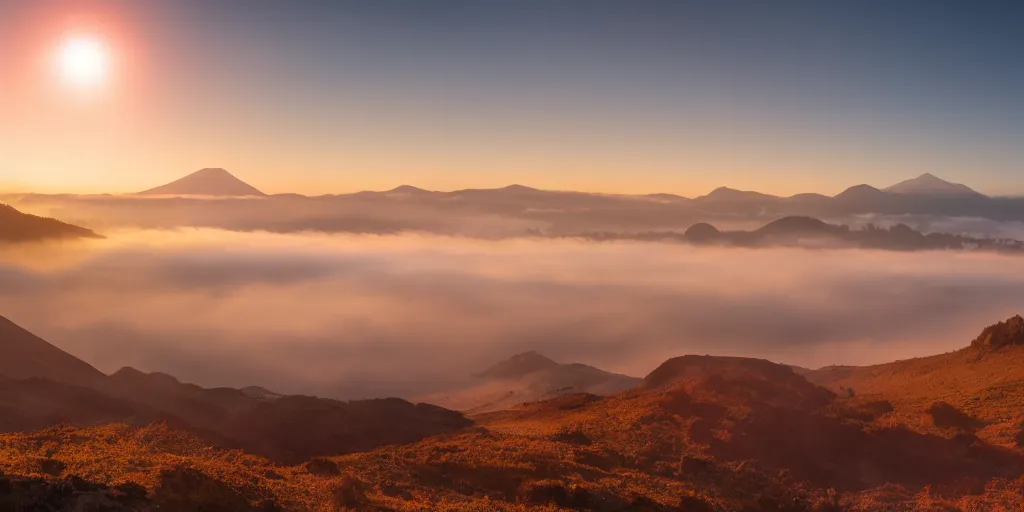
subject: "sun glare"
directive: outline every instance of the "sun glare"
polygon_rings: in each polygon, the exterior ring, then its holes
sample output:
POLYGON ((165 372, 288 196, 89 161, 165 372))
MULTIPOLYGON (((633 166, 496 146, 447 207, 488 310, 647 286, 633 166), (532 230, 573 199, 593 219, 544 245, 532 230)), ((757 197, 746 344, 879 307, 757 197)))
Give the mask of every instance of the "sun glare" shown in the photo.
POLYGON ((108 50, 102 41, 91 37, 76 37, 66 40, 60 47, 57 56, 57 69, 63 80, 70 84, 78 86, 96 86, 105 81, 109 72, 110 58, 108 50))

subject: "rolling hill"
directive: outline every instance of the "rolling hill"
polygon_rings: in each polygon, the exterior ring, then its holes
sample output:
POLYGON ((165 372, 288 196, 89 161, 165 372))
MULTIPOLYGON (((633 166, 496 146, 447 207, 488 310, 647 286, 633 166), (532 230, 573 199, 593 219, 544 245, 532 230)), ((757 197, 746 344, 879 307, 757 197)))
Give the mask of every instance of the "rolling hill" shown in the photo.
POLYGON ((523 403, 545 400, 576 393, 589 393, 597 395, 608 395, 634 388, 640 384, 640 379, 607 372, 584 364, 560 364, 536 352, 526 352, 496 364, 485 370, 456 390, 427 396, 420 400, 470 414, 477 414, 509 408, 523 403))

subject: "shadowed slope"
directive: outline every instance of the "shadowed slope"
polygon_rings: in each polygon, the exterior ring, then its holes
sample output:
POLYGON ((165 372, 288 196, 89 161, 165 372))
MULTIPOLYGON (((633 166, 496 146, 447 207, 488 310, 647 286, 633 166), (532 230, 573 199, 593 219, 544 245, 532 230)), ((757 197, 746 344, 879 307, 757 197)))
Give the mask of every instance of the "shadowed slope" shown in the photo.
POLYGON ((399 399, 388 399, 345 402, 306 396, 285 396, 225 388, 208 389, 180 382, 172 376, 156 373, 148 374, 126 367, 113 375, 98 388, 110 395, 146 404, 164 414, 180 418, 201 432, 212 432, 227 445, 241 448, 277 461, 297 463, 319 455, 333 455, 368 450, 384 445, 413 442, 429 436, 458 430, 470 426, 471 422, 456 412, 425 404, 415 404, 399 399))
POLYGON ((29 242, 59 239, 94 238, 102 238, 101 236, 90 230, 49 218, 40 217, 23 213, 8 205, 0 204, 0 243, 9 242, 29 242))
POLYGON ((87 364, 60 350, 0 316, 0 430, 11 431, 40 428, 59 423, 87 426, 113 422, 140 425, 157 420, 164 420, 193 432, 218 445, 242 448, 278 461, 301 462, 318 455, 332 455, 372 449, 384 445, 414 442, 423 438, 468 427, 473 423, 456 412, 425 404, 414 404, 398 399, 344 402, 303 396, 281 396, 253 386, 244 390, 228 388, 207 389, 184 383, 167 374, 146 374, 128 367, 108 377, 87 364))
POLYGON ((105 378, 104 374, 89 365, 52 345, 15 324, 0 315, 0 375, 15 379, 23 379, 37 377, 55 381, 83 385, 92 385, 105 378))

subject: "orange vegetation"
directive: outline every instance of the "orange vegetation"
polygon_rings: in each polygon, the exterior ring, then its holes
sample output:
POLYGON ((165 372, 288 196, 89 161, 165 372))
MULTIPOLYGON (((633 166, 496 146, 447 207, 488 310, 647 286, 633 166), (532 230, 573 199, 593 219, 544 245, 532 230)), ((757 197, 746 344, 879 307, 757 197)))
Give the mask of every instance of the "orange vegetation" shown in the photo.
POLYGON ((817 386, 789 367, 755 359, 689 356, 669 360, 649 375, 639 389, 607 397, 573 394, 474 417, 475 425, 417 441, 338 456, 317 457, 299 464, 282 464, 238 450, 217 449, 192 434, 160 424, 139 428, 116 424, 86 428, 60 427, 0 436, 0 470, 7 474, 53 479, 75 476, 113 486, 136 482, 148 490, 148 505, 173 510, 342 510, 415 511, 450 510, 489 511, 784 511, 788 512, 887 511, 1024 511, 1024 452, 1009 438, 1019 430, 1021 372, 1024 350, 997 328, 978 339, 1001 340, 996 344, 982 341, 958 353, 870 368, 831 368, 808 373, 811 379, 828 384, 834 391, 817 386))

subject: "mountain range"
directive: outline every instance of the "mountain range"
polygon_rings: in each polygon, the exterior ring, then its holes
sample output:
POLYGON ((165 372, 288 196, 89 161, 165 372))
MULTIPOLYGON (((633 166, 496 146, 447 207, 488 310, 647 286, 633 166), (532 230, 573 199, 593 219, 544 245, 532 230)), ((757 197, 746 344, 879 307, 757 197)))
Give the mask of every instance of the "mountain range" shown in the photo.
MULTIPOLYGON (((204 168, 175 181, 140 193, 142 195, 189 195, 212 196, 266 196, 262 192, 221 168, 204 168)), ((885 193, 910 196, 975 197, 983 195, 965 185, 946 181, 928 173, 879 190, 885 193)), ((409 185, 402 185, 385 192, 359 192, 364 195, 374 194, 420 196, 443 194, 476 195, 510 195, 529 196, 543 194, 547 191, 516 184, 498 189, 469 189, 452 192, 435 192, 409 185)), ((706 201, 759 201, 781 198, 757 192, 737 190, 726 187, 721 187, 706 195, 694 199, 706 201)), ((794 200, 812 200, 829 197, 819 194, 798 194, 787 199, 794 200)), ((686 198, 670 194, 651 194, 646 197, 669 200, 685 200, 686 198)), ((865 188, 869 185, 859 185, 846 191, 865 188)))
MULTIPOLYGON (((995 221, 1024 221, 1024 198, 989 197, 927 174, 884 189, 863 185, 854 186, 832 197, 819 194, 801 194, 785 197, 721 187, 704 196, 687 198, 670 194, 616 195, 543 190, 517 185, 495 189, 469 189, 442 193, 404 185, 388 191, 307 197, 296 194, 265 195, 221 169, 204 169, 178 182, 140 194, 83 196, 27 194, 3 196, 11 203, 28 212, 72 220, 99 229, 205 227, 237 231, 304 232, 308 231, 383 234, 414 232, 496 239, 529 236, 569 237, 600 233, 627 235, 682 232, 697 223, 746 227, 788 217, 810 217, 838 224, 861 225, 869 221, 888 226, 902 223, 925 234, 933 233, 932 221, 962 217, 995 221)), ((998 229, 989 229, 974 221, 977 231, 952 233, 976 238, 1001 237, 998 229)))

